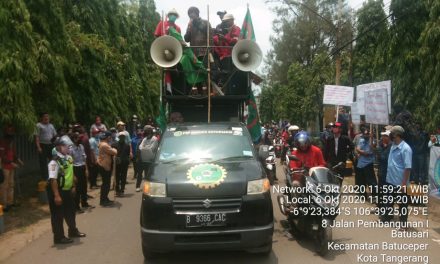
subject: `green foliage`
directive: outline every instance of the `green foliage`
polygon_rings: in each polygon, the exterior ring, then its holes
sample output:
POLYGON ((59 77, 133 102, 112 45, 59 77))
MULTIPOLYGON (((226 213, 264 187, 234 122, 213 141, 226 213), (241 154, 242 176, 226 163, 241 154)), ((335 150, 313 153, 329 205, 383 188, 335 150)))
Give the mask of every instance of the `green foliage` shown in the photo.
POLYGON ((0 123, 12 123, 22 128, 28 133, 33 131, 38 113, 47 112, 53 117, 53 121, 57 126, 72 122, 91 123, 95 115, 102 115, 105 122, 112 126, 118 117, 127 120, 133 113, 143 118, 157 114, 159 102, 159 85, 160 76, 158 68, 152 63, 149 52, 155 26, 159 20, 153 0, 126 1, 116 0, 90 0, 86 1, 64 0, 5 0, 0 3, 0 31, 2 38, 0 45, 0 95, 3 100, 0 106, 0 123))
POLYGON ((371 30, 369 30, 371 26, 385 19, 386 15, 384 11, 383 0, 370 0, 357 11, 357 24, 356 31, 361 34, 363 34, 363 36, 357 40, 353 52, 353 78, 355 82, 354 85, 357 85, 385 80, 387 77, 386 73, 387 67, 386 63, 388 44, 389 46, 389 34, 387 20, 379 24, 371 30))

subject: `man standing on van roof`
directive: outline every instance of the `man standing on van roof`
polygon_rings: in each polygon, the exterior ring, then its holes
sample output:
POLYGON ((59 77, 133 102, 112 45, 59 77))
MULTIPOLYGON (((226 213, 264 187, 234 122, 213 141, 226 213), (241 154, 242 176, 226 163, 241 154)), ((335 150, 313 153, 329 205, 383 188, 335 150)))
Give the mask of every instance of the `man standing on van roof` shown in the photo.
MULTIPOLYGON (((190 19, 188 26, 187 31, 184 37, 185 41, 190 43, 191 46, 206 46, 208 41, 207 36, 208 30, 209 28, 209 37, 210 47, 213 43, 212 38, 212 31, 211 26, 207 20, 204 20, 199 17, 199 9, 196 7, 190 7, 188 10, 188 15, 190 19)), ((206 56, 208 52, 206 47, 197 47, 193 49, 194 53, 198 58, 198 59, 206 64, 207 60, 206 56)))

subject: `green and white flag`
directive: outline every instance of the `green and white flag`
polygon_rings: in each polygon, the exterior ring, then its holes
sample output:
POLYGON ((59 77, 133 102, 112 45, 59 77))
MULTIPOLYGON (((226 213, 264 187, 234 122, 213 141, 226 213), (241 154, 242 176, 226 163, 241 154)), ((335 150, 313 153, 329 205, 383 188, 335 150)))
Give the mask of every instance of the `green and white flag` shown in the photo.
MULTIPOLYGON (((252 141, 255 143, 259 142, 261 138, 261 127, 255 98, 252 89, 250 89, 248 97, 246 104, 247 104, 247 117, 246 124, 247 122, 247 127, 252 137, 252 141)), ((256 41, 252 20, 249 8, 248 8, 241 30, 240 35, 240 39, 246 39, 256 41)))

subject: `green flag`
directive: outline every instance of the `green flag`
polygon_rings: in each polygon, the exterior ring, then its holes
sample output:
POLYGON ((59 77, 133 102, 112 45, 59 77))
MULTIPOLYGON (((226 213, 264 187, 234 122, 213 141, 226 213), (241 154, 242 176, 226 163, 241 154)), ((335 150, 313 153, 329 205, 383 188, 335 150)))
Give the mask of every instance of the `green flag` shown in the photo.
POLYGON ((249 8, 248 7, 247 12, 245 18, 243 22, 240 34, 240 39, 246 39, 254 41, 256 41, 255 33, 254 30, 251 16, 249 8))
MULTIPOLYGON (((256 102, 252 89, 250 90, 247 101, 247 108, 248 114, 246 122, 247 123, 247 127, 252 137, 253 143, 258 143, 261 138, 261 129, 256 102)), ((252 20, 249 8, 248 9, 245 18, 243 22, 240 34, 240 39, 246 39, 256 41, 255 32, 254 32, 252 20)))
POLYGON ((251 135, 253 143, 257 143, 260 141, 261 137, 261 127, 260 125, 258 112, 255 98, 251 89, 247 102, 247 108, 248 114, 246 124, 247 122, 247 127, 251 135))
MULTIPOLYGON (((191 48, 184 47, 182 57, 180 61, 181 65, 183 69, 186 80, 190 85, 194 85, 198 83, 205 82, 207 79, 207 72, 202 62, 197 59, 193 52, 191 48)), ((180 42, 183 42, 183 39, 180 33, 176 31, 173 27, 169 27, 169 35, 175 38, 180 42)))
POLYGON ((164 106, 161 103, 160 108, 159 116, 154 120, 156 120, 156 124, 160 127, 162 133, 164 133, 166 129, 167 124, 167 120, 164 106))

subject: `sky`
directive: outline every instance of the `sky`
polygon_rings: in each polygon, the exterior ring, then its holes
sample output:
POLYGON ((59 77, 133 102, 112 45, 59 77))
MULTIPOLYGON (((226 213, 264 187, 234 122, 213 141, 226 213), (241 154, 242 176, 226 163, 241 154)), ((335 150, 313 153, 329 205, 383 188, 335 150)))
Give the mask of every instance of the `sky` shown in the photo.
MULTIPOLYGON (((257 43, 258 43, 265 56, 271 48, 270 37, 272 34, 272 22, 275 18, 275 14, 271 10, 272 5, 265 4, 265 0, 191 0, 185 1, 181 0, 155 0, 157 11, 162 14, 162 10, 165 14, 174 7, 177 10, 180 16, 176 22, 182 28, 182 34, 185 34, 189 19, 187 13, 188 8, 191 6, 195 6, 199 8, 200 12, 200 17, 204 19, 208 18, 207 14, 208 14, 207 10, 209 5, 209 19, 212 27, 214 27, 220 23, 220 18, 216 15, 217 11, 225 10, 229 13, 233 14, 235 18, 235 24, 241 28, 246 13, 247 3, 249 5, 257 43)), ((347 2, 352 8, 356 9, 360 8, 365 0, 348 0, 347 2)))

